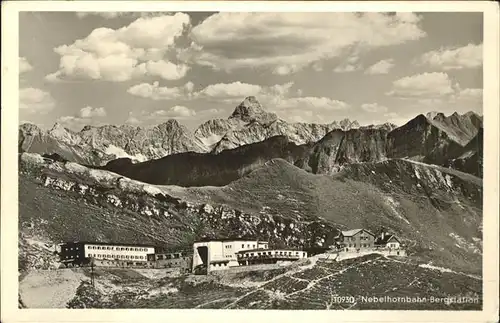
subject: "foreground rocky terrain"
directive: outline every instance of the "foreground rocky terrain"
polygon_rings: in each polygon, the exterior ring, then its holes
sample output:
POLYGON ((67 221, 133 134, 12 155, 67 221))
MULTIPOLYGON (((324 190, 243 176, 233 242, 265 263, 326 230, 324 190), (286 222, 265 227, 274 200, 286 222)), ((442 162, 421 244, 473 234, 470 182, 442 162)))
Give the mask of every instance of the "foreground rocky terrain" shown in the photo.
POLYGON ((227 309, 322 309, 339 310, 343 309, 360 310, 366 309, 419 310, 480 310, 482 305, 480 279, 436 267, 421 265, 410 259, 389 257, 373 254, 357 258, 340 261, 315 257, 290 265, 261 267, 241 272, 230 272, 208 276, 196 276, 151 269, 145 270, 98 268, 95 272, 95 287, 90 285, 90 274, 88 269, 67 269, 29 276, 20 285, 25 292, 21 296, 22 301, 31 307, 104 308, 184 308, 227 309), (452 297, 466 298, 468 302, 451 301, 452 297), (33 297, 43 292, 47 297, 33 297), (381 298, 386 301, 374 301, 373 298, 381 298), (42 275, 43 281, 35 280, 42 275), (405 297, 410 297, 414 300, 407 301, 405 297))
POLYGON ((288 124, 262 108, 255 98, 244 99, 228 119, 210 120, 192 133, 175 121, 145 129, 126 126, 85 127, 80 133, 72 132, 58 125, 46 133, 32 124, 20 127, 19 156, 19 271, 21 307, 120 308, 192 308, 363 309, 479 309, 482 304, 430 303, 372 303, 359 300, 360 291, 366 291, 368 296, 481 296, 482 279, 482 118, 473 113, 447 116, 437 113, 417 116, 401 127, 388 124, 362 127, 348 120, 327 125, 288 124), (329 247, 340 230, 363 227, 376 233, 383 229, 398 235, 409 257, 397 258, 373 254, 337 262, 317 256, 289 266, 277 266, 224 275, 203 277, 155 271, 100 269, 95 288, 90 286, 87 269, 61 269, 55 251, 58 243, 80 240, 134 243, 151 243, 166 250, 189 249, 193 241, 202 237, 250 237, 267 240, 275 247, 288 246, 298 248, 329 247), (338 302, 337 296, 354 296, 354 300, 338 302))

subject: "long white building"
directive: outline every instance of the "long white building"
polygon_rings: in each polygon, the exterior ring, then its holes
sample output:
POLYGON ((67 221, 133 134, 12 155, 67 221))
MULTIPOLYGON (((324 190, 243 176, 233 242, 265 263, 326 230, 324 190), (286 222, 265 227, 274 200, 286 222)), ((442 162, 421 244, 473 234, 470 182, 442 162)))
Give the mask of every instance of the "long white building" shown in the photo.
POLYGON ((243 250, 262 249, 268 249, 268 241, 263 241, 233 238, 226 239, 205 239, 194 242, 193 247, 193 259, 192 266, 193 272, 197 266, 205 265, 208 272, 215 270, 222 270, 239 265, 238 259, 236 255, 239 252, 243 250))
POLYGON ((88 242, 70 242, 61 245, 60 258, 62 263, 82 265, 88 263, 92 258, 104 264, 116 261, 128 263, 132 265, 149 261, 147 255, 155 253, 155 246, 151 245, 138 244, 112 243, 88 242))

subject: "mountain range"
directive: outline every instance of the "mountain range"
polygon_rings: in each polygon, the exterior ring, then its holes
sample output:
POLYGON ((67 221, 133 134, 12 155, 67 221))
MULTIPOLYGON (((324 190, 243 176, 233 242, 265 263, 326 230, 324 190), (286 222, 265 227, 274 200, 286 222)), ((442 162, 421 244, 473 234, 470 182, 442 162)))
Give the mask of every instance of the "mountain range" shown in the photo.
POLYGON ((462 115, 455 113, 447 117, 443 113, 431 112, 425 116, 421 114, 399 127, 389 123, 380 125, 360 126, 357 122, 346 119, 328 124, 298 123, 288 123, 278 118, 274 113, 266 112, 254 96, 244 99, 227 119, 216 119, 205 122, 192 133, 174 119, 150 128, 107 125, 98 127, 86 126, 79 132, 74 132, 57 124, 50 130, 44 131, 32 124, 21 124, 19 132, 19 152, 36 152, 46 156, 52 156, 111 171, 143 181, 156 184, 169 184, 195 186, 212 185, 224 185, 256 168, 272 158, 282 158, 299 167, 314 173, 334 173, 344 165, 352 163, 382 161, 389 158, 408 158, 426 163, 455 168, 482 177, 482 117, 471 111, 462 115), (158 169, 162 170, 158 177, 158 169))
POLYGON ((404 125, 395 129, 364 127, 347 130, 335 129, 329 132, 317 142, 297 145, 286 136, 275 136, 259 142, 225 150, 217 154, 188 152, 171 155, 158 159, 137 163, 125 158, 115 160, 96 168, 111 171, 133 179, 152 184, 163 185, 196 186, 221 186, 226 185, 260 167, 271 159, 281 158, 296 166, 314 174, 335 174, 347 165, 361 163, 384 161, 390 159, 409 159, 419 162, 454 168, 481 177, 482 175, 482 145, 479 138, 482 134, 482 127, 478 128, 474 137, 464 147, 456 142, 441 128, 436 126, 425 115, 419 115, 404 125))
POLYGON ((18 144, 20 152, 30 152, 42 154, 51 154, 56 153, 67 160, 93 165, 102 165, 111 160, 125 157, 137 162, 160 158, 168 155, 185 152, 214 153, 261 141, 274 136, 281 135, 285 136, 298 145, 316 141, 322 138, 325 134, 334 129, 341 129, 346 130, 359 127, 358 122, 346 119, 328 124, 300 123, 288 123, 280 119, 273 113, 266 112, 256 98, 252 96, 244 99, 235 109, 228 119, 216 119, 205 122, 192 132, 176 120, 172 119, 156 126, 143 128, 126 125, 85 126, 80 132, 75 132, 57 123, 47 132, 32 124, 22 124, 19 129, 19 139, 18 144))

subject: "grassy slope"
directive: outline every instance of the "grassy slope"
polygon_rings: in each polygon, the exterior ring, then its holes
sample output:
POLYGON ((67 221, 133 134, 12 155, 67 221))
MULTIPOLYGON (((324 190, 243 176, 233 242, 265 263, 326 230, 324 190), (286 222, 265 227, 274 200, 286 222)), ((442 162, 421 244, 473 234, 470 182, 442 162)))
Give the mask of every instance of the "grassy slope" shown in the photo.
POLYGON ((161 221, 153 217, 140 216, 132 210, 100 206, 89 202, 75 193, 61 190, 54 190, 44 187, 23 175, 19 177, 19 214, 20 232, 56 243, 73 240, 118 241, 128 242, 166 244, 170 246, 184 243, 184 239, 191 234, 190 228, 197 224, 185 219, 174 217, 166 221, 161 221))
POLYGON ((171 195, 198 200, 210 199, 214 203, 222 203, 237 207, 248 212, 258 212, 265 208, 269 208, 280 214, 301 215, 304 219, 324 218, 344 228, 352 228, 363 227, 375 231, 383 227, 394 232, 408 243, 412 249, 425 259, 446 267, 451 267, 470 272, 481 273, 481 255, 456 246, 457 240, 449 235, 453 233, 465 238, 469 243, 473 243, 472 238, 481 238, 481 197, 464 196, 470 189, 470 194, 476 194, 480 187, 480 180, 470 175, 451 171, 448 175, 456 181, 457 191, 450 192, 442 183, 434 183, 437 176, 433 167, 430 175, 425 173, 427 167, 400 160, 383 163, 368 164, 360 164, 363 169, 351 168, 336 176, 316 175, 308 173, 281 160, 273 160, 261 168, 227 186, 220 188, 191 188, 187 189, 164 187, 171 195), (420 169, 422 180, 417 179, 414 167, 420 169), (460 185, 465 186, 464 191, 460 191, 460 185))

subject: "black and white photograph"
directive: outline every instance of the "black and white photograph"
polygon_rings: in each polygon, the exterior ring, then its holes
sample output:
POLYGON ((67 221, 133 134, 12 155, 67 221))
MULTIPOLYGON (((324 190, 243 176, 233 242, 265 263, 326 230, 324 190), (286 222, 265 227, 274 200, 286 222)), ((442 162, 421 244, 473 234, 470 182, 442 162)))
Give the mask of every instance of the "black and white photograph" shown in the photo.
MULTIPOLYGON (((437 12, 398 10, 300 12, 282 11, 201 10, 121 11, 117 4, 112 11, 37 11, 36 7, 18 13, 18 65, 17 146, 17 203, 17 305, 20 312, 31 309, 133 309, 304 310, 483 311, 485 302, 484 243, 487 229, 483 220, 498 221, 498 212, 486 213, 482 181, 486 181, 484 128, 498 146, 498 129, 490 129, 485 104, 485 21, 483 12, 437 12)), ((498 252, 498 228, 490 236, 497 244, 488 250, 498 252)), ((490 173, 498 182, 498 169, 490 173)))

